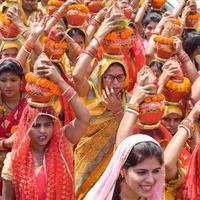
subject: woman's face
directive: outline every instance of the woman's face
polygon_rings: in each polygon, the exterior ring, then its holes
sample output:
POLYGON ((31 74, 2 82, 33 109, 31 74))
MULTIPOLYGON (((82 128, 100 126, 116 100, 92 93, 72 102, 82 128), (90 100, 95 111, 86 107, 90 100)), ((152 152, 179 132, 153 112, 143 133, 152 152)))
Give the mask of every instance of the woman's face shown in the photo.
POLYGON ((163 118, 162 122, 165 126, 170 132, 173 136, 177 131, 178 126, 181 122, 182 121, 182 117, 179 115, 175 113, 172 113, 163 118))
POLYGON ((2 59, 10 57, 15 58, 16 58, 16 57, 18 53, 18 49, 16 48, 7 48, 9 49, 4 49, 1 54, 2 54, 2 59))
POLYGON ((162 73, 162 71, 158 69, 159 68, 155 65, 157 64, 153 64, 151 67, 151 69, 154 75, 158 78, 159 78, 162 73))
POLYGON ((11 72, 4 72, 0 74, 0 89, 1 93, 4 97, 11 98, 17 96, 20 92, 21 78, 17 75, 16 75, 11 72))
POLYGON ((29 135, 31 140, 31 144, 35 145, 36 146, 45 147, 48 143, 52 137, 53 133, 53 130, 54 126, 52 118, 48 116, 44 115, 40 115, 37 119, 35 123, 33 125, 30 131, 29 135))
POLYGON ((156 27, 158 23, 153 21, 150 21, 146 27, 145 26, 144 33, 145 34, 147 41, 148 41, 152 35, 154 31, 154 30, 156 27))
POLYGON ((121 65, 120 65, 116 63, 117 64, 113 64, 111 67, 110 66, 104 74, 103 77, 103 88, 107 87, 109 88, 113 88, 113 89, 115 93, 115 94, 119 94, 122 90, 124 86, 124 83, 126 76, 123 69, 122 69, 121 65))
POLYGON ((72 37, 77 44, 80 44, 78 45, 82 48, 80 49, 85 49, 85 43, 84 39, 81 35, 77 34, 72 37))
POLYGON ((155 185, 158 181, 160 177, 161 173, 161 165, 158 160, 154 157, 150 157, 133 167, 128 168, 127 170, 125 169, 123 169, 124 181, 125 181, 127 186, 131 191, 131 192, 136 198, 143 197, 148 198, 152 193, 155 185))
POLYGON ((30 12, 34 11, 36 8, 37 3, 36 0, 23 0, 22 3, 23 9, 30 12))

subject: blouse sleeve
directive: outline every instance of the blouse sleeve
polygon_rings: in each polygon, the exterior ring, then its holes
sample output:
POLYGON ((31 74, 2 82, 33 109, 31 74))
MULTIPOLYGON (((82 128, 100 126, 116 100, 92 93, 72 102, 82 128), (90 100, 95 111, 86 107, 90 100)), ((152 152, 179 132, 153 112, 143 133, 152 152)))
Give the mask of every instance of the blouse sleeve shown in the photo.
POLYGON ((11 166, 11 152, 9 152, 9 154, 8 152, 4 161, 4 165, 2 170, 2 174, 1 175, 3 179, 7 180, 12 181, 12 177, 11 166))

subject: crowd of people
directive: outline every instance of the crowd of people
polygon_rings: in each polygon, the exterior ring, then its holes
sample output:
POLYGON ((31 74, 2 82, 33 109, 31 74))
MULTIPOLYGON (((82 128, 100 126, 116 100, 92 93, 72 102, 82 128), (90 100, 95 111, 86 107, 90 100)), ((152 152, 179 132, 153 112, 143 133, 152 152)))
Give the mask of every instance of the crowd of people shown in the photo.
POLYGON ((2 0, 0 7, 0 166, 1 175, 0 182, 0 199, 5 200, 148 200, 200 200, 200 120, 200 72, 200 11, 195 0, 180 0, 178 6, 172 10, 167 10, 166 0, 39 0, 2 0))

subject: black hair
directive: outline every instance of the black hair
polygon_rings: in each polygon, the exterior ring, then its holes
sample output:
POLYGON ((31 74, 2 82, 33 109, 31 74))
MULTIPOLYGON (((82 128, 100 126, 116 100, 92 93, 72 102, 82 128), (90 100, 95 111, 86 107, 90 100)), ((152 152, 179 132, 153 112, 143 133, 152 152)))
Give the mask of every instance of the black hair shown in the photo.
POLYGON ((147 13, 147 14, 142 23, 145 28, 151 21, 152 21, 157 23, 161 20, 162 16, 159 12, 156 12, 155 11, 151 12, 147 13))
MULTIPOLYGON (((162 166, 163 162, 163 153, 161 147, 158 146, 158 145, 153 142, 147 141, 149 142, 143 142, 139 143, 134 146, 133 147, 126 160, 123 166, 123 168, 127 170, 129 168, 135 166, 143 161, 148 158, 155 157, 162 166)), ((113 195, 112 200, 120 200, 120 185, 123 179, 121 175, 117 179, 113 195)))
POLYGON ((112 63, 104 73, 105 74, 107 70, 111 67, 115 65, 117 65, 122 68, 123 71, 126 76, 127 76, 127 74, 125 70, 123 65, 122 64, 118 62, 113 62, 115 63, 112 63))
POLYGON ((85 34, 81 29, 77 28, 72 28, 68 33, 69 36, 72 37, 76 35, 79 35, 84 38, 84 43, 86 41, 85 34))
POLYGON ((24 73, 24 71, 22 67, 19 62, 16 61, 12 59, 6 59, 8 60, 4 60, 0 65, 0 74, 4 73, 8 73, 10 72, 20 77, 21 78, 23 77, 24 73))
POLYGON ((200 33, 196 32, 197 31, 194 31, 190 32, 186 32, 184 33, 183 42, 183 47, 186 53, 190 56, 191 56, 198 47, 199 45, 200 47, 200 33))
POLYGON ((163 68, 163 63, 162 63, 158 61, 154 60, 150 63, 149 67, 150 65, 150 68, 154 66, 156 66, 158 70, 162 72, 163 71, 162 66, 163 68))

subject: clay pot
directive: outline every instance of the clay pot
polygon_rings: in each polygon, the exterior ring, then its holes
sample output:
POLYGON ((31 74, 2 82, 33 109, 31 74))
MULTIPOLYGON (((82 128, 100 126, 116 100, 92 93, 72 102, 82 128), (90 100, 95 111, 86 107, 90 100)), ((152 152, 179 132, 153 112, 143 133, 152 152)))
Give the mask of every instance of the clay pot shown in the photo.
POLYGON ((32 84, 28 83, 26 85, 26 90, 29 96, 33 102, 43 103, 47 103, 50 102, 53 95, 49 90, 49 89, 44 88, 37 85, 32 84))
POLYGON ((20 31, 18 28, 13 25, 12 26, 0 24, 0 31, 1 35, 5 38, 15 38, 19 35, 20 31))
POLYGON ((91 1, 88 5, 88 7, 91 13, 95 13, 94 14, 99 12, 104 6, 104 4, 105 6, 104 1, 96 0, 98 1, 91 1))
POLYGON ((126 18, 131 19, 131 18, 133 11, 132 7, 130 6, 125 8, 124 9, 124 14, 126 18))
POLYGON ((163 1, 159 0, 151 0, 151 5, 154 10, 160 10, 164 5, 166 1, 167 0, 161 0, 163 1))
POLYGON ((69 24, 73 26, 81 26, 84 22, 86 18, 86 14, 77 10, 69 10, 67 13, 66 17, 69 24))
POLYGON ((194 29, 195 25, 197 24, 199 19, 187 19, 186 22, 186 28, 193 29, 194 29))
POLYGON ((173 102, 178 102, 184 97, 185 93, 185 92, 178 91, 174 91, 171 89, 167 89, 166 87, 163 91, 163 95, 165 96, 166 101, 173 102))
POLYGON ((142 103, 140 106, 140 110, 144 109, 147 111, 143 113, 140 112, 138 117, 140 121, 142 124, 151 125, 158 123, 162 118, 164 114, 164 109, 159 109, 164 106, 164 102, 150 102, 148 103, 142 103))
POLYGON ((172 56, 174 49, 173 45, 171 44, 165 44, 159 43, 157 42, 155 51, 157 56, 158 57, 164 59, 168 59, 172 56))

